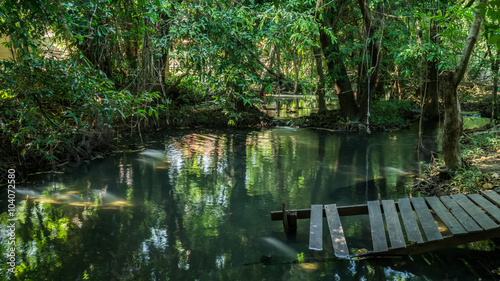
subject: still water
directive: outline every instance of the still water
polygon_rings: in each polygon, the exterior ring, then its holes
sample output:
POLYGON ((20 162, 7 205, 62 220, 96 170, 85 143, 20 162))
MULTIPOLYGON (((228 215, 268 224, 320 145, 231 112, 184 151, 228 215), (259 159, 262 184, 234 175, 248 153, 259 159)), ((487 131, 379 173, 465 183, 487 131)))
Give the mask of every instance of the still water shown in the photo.
MULTIPOLYGON (((333 257, 329 235, 323 233, 325 252, 315 254, 308 251, 308 220, 300 220, 296 239, 288 239, 283 232, 282 223, 270 220, 270 212, 281 208, 283 201, 291 208, 307 208, 312 204, 334 203, 338 205, 361 204, 369 200, 407 197, 420 163, 430 161, 430 153, 417 153, 417 128, 368 135, 344 134, 325 131, 282 127, 264 131, 212 130, 180 130, 157 133, 144 139, 146 150, 121 154, 91 161, 63 175, 45 176, 31 183, 18 186, 16 214, 16 276, 8 273, 8 265, 2 261, 2 280, 397 280, 490 280, 499 275, 492 272, 500 267, 499 252, 489 241, 449 250, 420 255, 369 260, 338 260, 333 257)), ((341 218, 351 253, 364 248, 371 249, 369 223, 365 215, 341 218)), ((423 138, 424 146, 436 151, 437 129, 428 125, 423 138)), ((0 246, 3 253, 7 252, 8 240, 6 229, 2 228, 0 246)), ((7 224, 6 204, 2 203, 1 216, 2 226, 7 224)))

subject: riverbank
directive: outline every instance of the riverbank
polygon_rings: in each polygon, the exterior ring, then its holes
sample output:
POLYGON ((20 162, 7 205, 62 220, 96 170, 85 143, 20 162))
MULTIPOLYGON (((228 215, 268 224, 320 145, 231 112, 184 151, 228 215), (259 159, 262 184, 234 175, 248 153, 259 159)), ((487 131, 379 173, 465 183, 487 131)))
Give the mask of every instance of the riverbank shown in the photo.
MULTIPOLYGON (((37 135, 29 137, 41 140, 50 137, 57 138, 50 142, 50 146, 42 150, 42 146, 34 149, 31 143, 21 148, 13 143, 15 142, 6 134, 0 136, 0 148, 3 153, 0 157, 0 174, 4 179, 9 169, 15 169, 19 181, 25 180, 31 175, 43 173, 58 173, 63 172, 67 166, 73 166, 80 163, 107 156, 118 151, 126 152, 134 149, 138 144, 131 147, 128 142, 129 138, 137 136, 142 140, 142 135, 157 131, 179 128, 208 128, 212 127, 219 128, 245 128, 264 129, 273 127, 273 119, 267 115, 256 109, 231 115, 219 108, 214 109, 190 107, 192 108, 175 108, 164 115, 160 115, 157 120, 150 116, 146 123, 128 120, 111 125, 101 125, 90 128, 80 127, 69 130, 67 125, 58 127, 49 131, 39 131, 37 135)), ((32 140, 33 144, 38 140, 32 140)))
POLYGON ((416 184, 412 188, 413 193, 423 193, 424 195, 439 196, 460 193, 476 193, 485 190, 500 190, 500 124, 493 127, 487 126, 479 129, 469 130, 465 131, 461 140, 462 148, 462 154, 466 167, 452 172, 443 172, 441 168, 444 163, 440 160, 437 160, 426 168, 416 184))
MULTIPOLYGON (((53 149, 53 158, 33 158, 23 158, 22 152, 12 151, 12 147, 7 139, 2 141, 3 154, 1 168, 2 172, 14 168, 20 174, 19 179, 25 179, 30 175, 38 173, 63 172, 68 166, 98 158, 102 158, 113 153, 133 151, 142 144, 130 145, 127 139, 138 134, 127 126, 121 125, 112 128, 103 128, 84 131, 68 136, 74 147, 67 147, 63 142, 53 149)), ((341 118, 338 110, 333 110, 293 119, 285 123, 272 118, 257 109, 232 115, 222 109, 199 106, 172 110, 167 116, 160 116, 159 121, 147 127, 142 128, 139 134, 146 134, 160 130, 180 128, 250 128, 258 130, 268 129, 278 125, 286 125, 296 127, 326 129, 332 131, 351 132, 366 132, 367 127, 357 122, 346 122, 341 118)), ((464 156, 468 164, 467 169, 455 172, 455 174, 444 176, 437 167, 444 163, 437 162, 429 166, 414 187, 414 191, 430 195, 437 195, 464 192, 480 191, 482 187, 492 189, 499 187, 500 163, 500 151, 497 127, 488 130, 484 128, 480 130, 466 131, 463 138, 464 156), (472 187, 463 188, 463 184, 472 187)), ((398 106, 393 104, 380 109, 373 115, 370 125, 370 131, 386 131, 404 128, 419 120, 418 112, 411 107, 404 104, 398 106), (384 118, 373 118, 373 116, 383 116, 384 118)))

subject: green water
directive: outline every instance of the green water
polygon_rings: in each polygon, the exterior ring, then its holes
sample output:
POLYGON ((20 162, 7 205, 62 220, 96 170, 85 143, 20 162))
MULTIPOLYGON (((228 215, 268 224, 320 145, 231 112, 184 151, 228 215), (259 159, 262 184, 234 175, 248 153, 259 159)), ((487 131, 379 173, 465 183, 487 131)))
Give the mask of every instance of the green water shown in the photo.
MULTIPOLYGON (((296 239, 286 239, 280 221, 271 221, 270 212, 281 208, 282 201, 292 208, 307 208, 312 204, 334 203, 338 205, 361 204, 369 200, 407 197, 419 162, 430 160, 429 154, 417 154, 417 128, 400 131, 363 135, 342 134, 306 129, 276 128, 268 131, 210 130, 184 130, 161 132, 144 138, 146 150, 98 159, 77 167, 64 175, 44 176, 31 183, 17 186, 16 227, 16 276, 7 272, 9 267, 4 261, 1 266, 3 280, 401 280, 490 280, 496 275, 491 271, 500 267, 499 253, 489 241, 470 246, 410 257, 369 260, 338 260, 334 259, 327 231, 323 234, 325 251, 316 254, 308 251, 308 220, 300 220, 296 239)), ((353 252, 363 248, 371 249, 369 223, 366 216, 342 217, 349 248, 353 252)), ((424 143, 430 150, 436 150, 436 128, 428 128, 424 133, 424 143)), ((7 252, 8 236, 6 229, 2 228, 0 246, 3 253, 7 252)), ((7 224, 7 205, 2 203, 1 216, 2 226, 7 224)))

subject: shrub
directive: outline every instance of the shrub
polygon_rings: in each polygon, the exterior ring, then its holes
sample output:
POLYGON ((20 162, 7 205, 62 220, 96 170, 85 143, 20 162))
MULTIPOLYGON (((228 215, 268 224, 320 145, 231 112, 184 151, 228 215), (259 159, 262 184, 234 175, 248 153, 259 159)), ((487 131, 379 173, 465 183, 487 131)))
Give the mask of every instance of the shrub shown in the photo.
POLYGON ((408 125, 409 123, 413 121, 416 114, 416 110, 415 105, 408 101, 390 100, 392 101, 374 101, 371 105, 370 119, 373 125, 391 127, 400 127, 408 125))

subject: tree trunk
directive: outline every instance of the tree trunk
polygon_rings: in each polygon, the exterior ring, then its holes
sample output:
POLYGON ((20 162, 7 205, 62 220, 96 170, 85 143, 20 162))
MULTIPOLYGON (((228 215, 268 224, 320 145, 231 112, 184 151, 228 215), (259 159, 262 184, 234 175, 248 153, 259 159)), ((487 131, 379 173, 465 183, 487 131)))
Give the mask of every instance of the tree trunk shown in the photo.
POLYGON ((395 82, 392 83, 392 87, 390 95, 390 99, 393 100, 401 99, 402 97, 401 87, 400 80, 400 72, 398 66, 399 65, 395 65, 393 78, 391 79, 395 82))
POLYGON ((460 105, 458 96, 457 87, 453 81, 453 72, 446 72, 440 75, 440 91, 444 98, 445 116, 444 120, 443 143, 443 155, 446 166, 450 169, 456 169, 462 166, 462 159, 460 149, 460 142, 459 142, 462 131, 462 119, 460 105))
MULTIPOLYGON (((273 44, 270 49, 267 62, 265 62, 265 67, 262 72, 260 76, 261 81, 262 80, 265 80, 266 74, 268 73, 268 69, 270 69, 273 67, 273 63, 275 54, 274 48, 275 50, 275 45, 273 44)), ((262 99, 265 100, 265 96, 267 85, 266 83, 265 83, 260 86, 260 89, 257 95, 257 97, 262 99)))
POLYGON ((438 78, 437 61, 432 61, 427 63, 428 69, 427 73, 428 73, 426 84, 427 85, 423 85, 426 90, 426 99, 424 107, 424 116, 432 120, 436 120, 439 119, 439 99, 438 82, 438 78))
POLYGON ((499 119, 499 115, 500 111, 499 108, 497 95, 498 89, 498 77, 499 65, 498 50, 497 52, 497 56, 494 60, 492 64, 492 74, 494 75, 493 80, 493 90, 492 88, 493 99, 492 120, 499 119))
POLYGON ((338 43, 332 44, 331 38, 324 32, 320 30, 320 40, 323 52, 324 55, 327 61, 327 67, 329 76, 335 83, 335 88, 338 96, 340 109, 340 115, 347 120, 352 120, 356 116, 357 110, 356 103, 350 82, 347 75, 347 71, 339 51, 338 43))
MULTIPOLYGON (((162 46, 160 50, 161 56, 159 60, 159 66, 160 72, 159 74, 160 76, 158 80, 162 86, 162 90, 169 74, 169 50, 170 46, 162 46)), ((164 38, 168 38, 169 34, 170 26, 169 21, 170 19, 167 13, 160 13, 160 20, 158 33, 160 37, 159 39, 164 38)))
MULTIPOLYGON (((347 120, 353 120, 357 112, 357 106, 352 89, 352 87, 347 75, 347 71, 337 43, 334 44, 332 38, 320 27, 320 42, 322 51, 327 63, 328 76, 330 77, 331 81, 335 81, 335 88, 339 99, 340 115, 347 120)), ((334 30, 335 26, 339 19, 339 16, 334 14, 331 7, 327 5, 327 6, 323 8, 323 16, 322 25, 330 30, 334 30)), ((335 9, 336 11, 340 11, 345 3, 347 1, 340 1, 336 2, 335 9)), ((317 0, 317 7, 323 6, 324 4, 322 0, 317 0)))
MULTIPOLYGON (((365 32, 365 40, 369 40, 369 43, 367 47, 367 51, 369 55, 368 60, 368 67, 361 67, 362 73, 360 73, 360 77, 366 77, 365 83, 361 83, 360 89, 363 91, 357 94, 361 94, 359 108, 355 118, 363 123, 368 124, 369 114, 369 105, 375 91, 375 86, 377 83, 380 66, 381 39, 374 36, 379 29, 380 28, 378 19, 373 20, 370 10, 368 6, 367 0, 359 0, 358 3, 362 13, 365 32)), ((380 9, 380 5, 379 7, 376 9, 380 9)))
POLYGON ((316 89, 315 94, 317 97, 318 104, 318 108, 319 112, 323 112, 327 111, 325 100, 325 90, 324 88, 325 84, 325 80, 323 70, 323 64, 322 56, 320 48, 316 47, 313 47, 313 51, 316 63, 317 74, 318 76, 318 80, 316 89))
POLYGON ((294 86, 294 90, 293 94, 296 95, 298 95, 300 91, 299 82, 299 77, 300 69, 302 61, 302 56, 300 55, 298 59, 298 60, 293 62, 294 68, 294 81, 295 79, 294 86))
MULTIPOLYGON (((427 77, 424 85, 422 85, 426 92, 426 100, 424 104, 424 114, 428 119, 435 120, 439 119, 439 102, 438 79, 438 72, 437 65, 438 61, 433 60, 431 61, 427 61, 427 77)), ((437 35, 438 29, 436 20, 434 22, 430 31, 430 37, 434 44, 439 45, 441 41, 437 35)))
MULTIPOLYGON (((459 84, 464 77, 473 48, 480 30, 482 20, 481 11, 477 9, 476 15, 469 31, 460 60, 454 71, 445 72, 439 76, 440 84, 440 90, 443 96, 445 108, 445 114, 443 138, 442 144, 443 148, 443 155, 447 169, 456 169, 462 167, 463 164, 460 149, 460 138, 462 131, 462 119, 459 100, 457 90, 459 84)), ((484 4, 484 0, 480 1, 484 4)))

